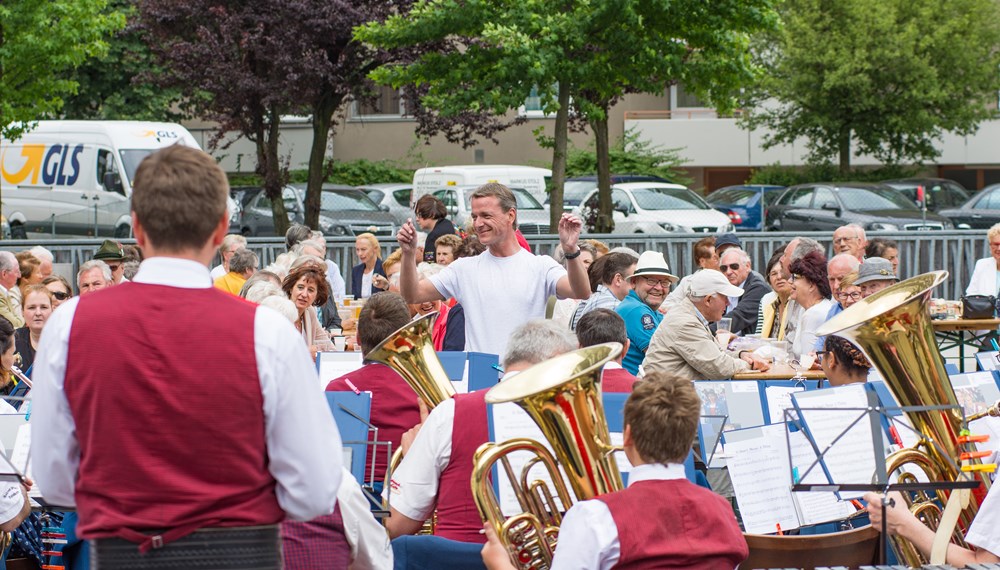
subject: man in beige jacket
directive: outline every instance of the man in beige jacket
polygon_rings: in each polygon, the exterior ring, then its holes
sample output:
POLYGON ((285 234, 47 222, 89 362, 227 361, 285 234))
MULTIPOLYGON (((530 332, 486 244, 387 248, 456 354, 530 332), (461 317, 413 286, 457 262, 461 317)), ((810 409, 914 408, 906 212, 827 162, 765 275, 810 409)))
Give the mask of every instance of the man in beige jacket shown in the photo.
POLYGON ((768 364, 747 351, 734 353, 723 350, 709 328, 709 324, 720 320, 728 306, 728 297, 737 297, 743 295, 743 290, 731 284, 721 272, 710 269, 704 269, 691 276, 689 290, 686 297, 667 314, 651 339, 643 365, 644 372, 661 371, 671 376, 691 380, 707 380, 730 379, 734 374, 750 369, 763 371, 769 368, 768 364))

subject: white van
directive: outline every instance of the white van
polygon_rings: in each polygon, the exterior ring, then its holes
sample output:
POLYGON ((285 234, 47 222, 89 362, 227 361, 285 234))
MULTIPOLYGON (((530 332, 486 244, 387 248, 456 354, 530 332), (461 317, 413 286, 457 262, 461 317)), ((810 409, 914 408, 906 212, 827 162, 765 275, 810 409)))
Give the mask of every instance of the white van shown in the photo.
POLYGON ((547 197, 547 185, 552 175, 551 170, 543 168, 509 165, 465 165, 422 168, 415 171, 411 199, 411 206, 422 196, 447 187, 456 186, 477 186, 496 181, 507 186, 525 189, 540 202, 544 203, 547 197))
POLYGON ((39 121, 34 128, 15 141, 0 140, 0 194, 3 215, 8 219, 14 239, 27 237, 27 233, 125 237, 131 234, 129 204, 134 174, 141 160, 156 150, 178 143, 195 148, 200 147, 190 133, 180 125, 170 123, 119 121, 39 121))

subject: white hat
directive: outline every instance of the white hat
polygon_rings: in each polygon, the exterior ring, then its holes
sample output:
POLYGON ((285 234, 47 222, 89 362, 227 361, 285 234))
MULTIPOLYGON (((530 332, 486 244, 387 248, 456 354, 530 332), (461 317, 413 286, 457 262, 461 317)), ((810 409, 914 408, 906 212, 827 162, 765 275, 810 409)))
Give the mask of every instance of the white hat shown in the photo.
POLYGON ((637 263, 636 268, 631 278, 648 275, 653 276, 665 276, 673 283, 678 282, 678 277, 670 273, 668 265, 662 253, 655 251, 645 251, 640 256, 637 263))
POLYGON ((688 295, 694 297, 701 297, 716 294, 722 294, 728 297, 735 297, 740 296, 745 292, 742 288, 732 285, 726 277, 721 272, 711 269, 703 269, 693 274, 689 277, 689 290, 688 295))

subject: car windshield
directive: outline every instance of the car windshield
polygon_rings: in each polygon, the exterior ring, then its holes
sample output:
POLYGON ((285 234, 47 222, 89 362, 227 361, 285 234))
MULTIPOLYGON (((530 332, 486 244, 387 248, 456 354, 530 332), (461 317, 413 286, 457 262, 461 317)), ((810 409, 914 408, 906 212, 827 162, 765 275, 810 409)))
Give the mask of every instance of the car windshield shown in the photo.
POLYGON ((757 195, 758 191, 746 188, 731 188, 729 189, 719 190, 708 197, 709 201, 714 204, 721 204, 742 206, 747 204, 757 195))
POLYGON ((916 206, 904 196, 896 191, 888 188, 871 187, 867 188, 840 187, 837 194, 846 210, 853 211, 865 211, 898 209, 905 210, 915 210, 916 206))
POLYGON ((672 188, 650 187, 633 189, 632 193, 638 207, 647 210, 691 210, 710 209, 704 200, 686 188, 672 188))
POLYGON ((324 189, 322 192, 321 203, 320 207, 322 211, 341 211, 345 210, 362 211, 379 211, 379 207, 366 195, 363 192, 354 190, 342 190, 324 189))
POLYGON ((127 150, 121 150, 120 154, 125 171, 125 174, 130 186, 137 169, 142 160, 154 152, 159 149, 131 149, 127 150))
POLYGON ((564 184, 563 197, 564 205, 574 206, 579 205, 589 192, 598 186, 596 181, 568 181, 564 184))
MULTIPOLYGON (((530 193, 523 189, 519 188, 510 188, 516 199, 516 206, 518 210, 543 210, 544 208, 530 193)), ((471 211, 471 194, 477 189, 473 188, 465 191, 464 195, 467 210, 471 211)))

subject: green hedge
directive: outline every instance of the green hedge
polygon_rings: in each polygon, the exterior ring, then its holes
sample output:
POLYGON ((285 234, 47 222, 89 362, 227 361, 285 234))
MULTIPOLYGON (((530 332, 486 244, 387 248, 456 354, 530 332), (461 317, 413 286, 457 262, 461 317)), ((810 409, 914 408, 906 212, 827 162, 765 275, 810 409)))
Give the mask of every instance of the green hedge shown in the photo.
MULTIPOLYGON (((402 182, 412 182, 414 170, 398 166, 395 162, 386 160, 378 161, 360 159, 351 161, 328 160, 324 165, 325 174, 324 178, 326 182, 356 186, 364 184, 402 182)), ((252 173, 228 173, 230 185, 235 186, 258 186, 262 183, 260 176, 252 173)), ((308 169, 289 170, 289 182, 298 183, 303 183, 307 181, 308 169)))
POLYGON ((774 185, 789 186, 806 183, 815 182, 849 181, 862 182, 874 182, 891 179, 918 176, 924 173, 924 168, 920 166, 911 166, 889 165, 871 168, 853 168, 846 173, 841 173, 838 167, 831 164, 796 166, 785 166, 777 164, 762 167, 755 170, 747 182, 749 184, 774 185))

